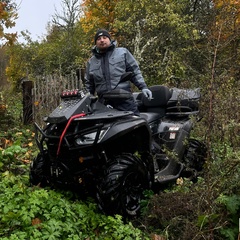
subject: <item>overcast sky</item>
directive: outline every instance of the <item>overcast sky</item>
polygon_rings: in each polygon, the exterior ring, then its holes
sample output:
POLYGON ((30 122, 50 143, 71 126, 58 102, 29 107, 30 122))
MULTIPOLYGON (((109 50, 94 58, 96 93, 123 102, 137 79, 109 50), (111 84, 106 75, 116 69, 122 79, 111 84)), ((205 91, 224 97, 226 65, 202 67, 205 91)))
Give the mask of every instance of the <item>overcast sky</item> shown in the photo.
POLYGON ((11 28, 11 32, 15 32, 17 31, 20 35, 20 31, 24 30, 28 30, 31 34, 31 38, 34 40, 41 40, 41 37, 47 33, 46 31, 47 23, 51 20, 51 16, 55 13, 56 13, 55 8, 60 14, 62 11, 61 0, 14 0, 17 4, 19 10, 18 11, 19 18, 16 21, 16 25, 12 30, 11 28))

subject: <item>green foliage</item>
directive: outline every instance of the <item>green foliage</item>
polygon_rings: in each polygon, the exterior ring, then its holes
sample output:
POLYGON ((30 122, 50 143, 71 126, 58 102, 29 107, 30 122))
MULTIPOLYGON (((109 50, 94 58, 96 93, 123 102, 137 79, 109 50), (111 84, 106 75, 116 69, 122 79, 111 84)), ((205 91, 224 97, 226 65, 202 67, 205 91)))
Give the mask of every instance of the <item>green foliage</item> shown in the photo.
POLYGON ((0 92, 0 105, 3 104, 2 106, 4 107, 4 111, 1 111, 1 106, 0 109, 0 119, 1 131, 8 130, 10 133, 11 131, 10 129, 17 125, 19 125, 22 113, 22 101, 21 97, 22 97, 20 93, 16 92, 9 88, 6 88, 0 92))
POLYGON ((191 20, 188 15, 184 15, 183 12, 185 2, 173 1, 162 1, 160 4, 159 1, 150 1, 143 0, 136 2, 127 1, 123 0, 118 2, 116 8, 118 19, 117 17, 114 23, 114 27, 118 29, 118 33, 120 39, 125 38, 120 44, 130 49, 139 62, 147 82, 150 84, 165 82, 172 76, 184 78, 187 70, 182 58, 183 57, 186 62, 186 57, 191 47, 186 45, 190 39, 190 33, 193 28, 191 20))
POLYGON ((141 215, 143 216, 147 214, 149 209, 148 208, 149 201, 150 201, 154 194, 154 191, 150 190, 145 190, 144 193, 144 199, 142 199, 141 204, 141 215))
POLYGON ((88 36, 85 36, 81 25, 77 22, 75 17, 79 14, 79 8, 77 4, 78 0, 74 1, 63 0, 63 8, 62 15, 57 14, 52 23, 48 28, 48 35, 40 41, 32 41, 30 37, 25 34, 26 43, 17 43, 8 49, 8 53, 10 57, 10 63, 6 70, 6 73, 8 77, 8 81, 12 83, 15 88, 17 87, 22 78, 27 77, 33 80, 37 76, 58 73, 62 75, 66 75, 77 69, 86 67, 84 66, 91 52, 91 47, 88 36))
POLYGON ((12 169, 16 167, 18 160, 16 157, 21 155, 22 154, 26 152, 26 149, 21 148, 19 145, 13 145, 1 151, 0 154, 0 170, 1 172, 2 168, 7 169, 12 169))
POLYGON ((240 195, 240 186, 239 182, 240 168, 239 169, 240 163, 239 150, 237 151, 232 147, 228 144, 224 142, 224 143, 213 144, 211 150, 211 159, 208 159, 205 167, 207 171, 207 177, 209 182, 208 184, 208 188, 212 189, 212 193, 217 197, 221 194, 227 195, 231 195, 235 194, 240 195))
POLYGON ((233 239, 237 239, 238 233, 239 216, 240 210, 240 190, 239 180, 240 172, 239 163, 240 165, 239 151, 235 151, 233 147, 226 143, 215 143, 210 150, 211 158, 208 158, 201 178, 195 183, 193 183, 187 179, 177 179, 177 184, 165 186, 158 194, 152 195, 147 203, 144 203, 144 209, 140 223, 149 231, 153 231, 165 236, 168 239, 177 239, 181 236, 179 239, 189 240, 194 239, 208 239, 211 235, 211 239, 215 238, 220 240, 233 239))
POLYGON ((205 214, 203 215, 199 215, 197 221, 197 227, 198 225, 200 229, 208 228, 209 225, 212 225, 210 224, 219 218, 219 215, 217 214, 205 214))
POLYGON ((63 193, 46 189, 42 189, 35 187, 31 189, 28 185, 28 178, 26 175, 20 176, 16 176, 8 171, 1 174, 0 189, 0 235, 0 239, 89 239, 145 239, 141 231, 133 227, 131 223, 127 224, 123 223, 121 216, 109 217, 102 215, 98 212, 96 204, 90 200, 86 202, 71 199, 71 194, 63 193))
POLYGON ((234 215, 237 214, 240 209, 240 196, 238 195, 226 196, 222 194, 221 194, 217 200, 218 201, 226 206, 226 208, 229 212, 229 213, 234 215))
POLYGON ((15 26, 15 20, 16 20, 18 16, 16 11, 17 9, 16 3, 14 1, 10 0, 6 0, 4 1, 0 1, 0 23, 1 21, 0 28, 0 40, 6 40, 8 44, 13 44, 16 38, 16 33, 7 33, 6 29, 7 29, 11 28, 15 26))
POLYGON ((36 154, 36 146, 34 143, 34 134, 30 126, 23 126, 20 121, 22 112, 21 96, 18 92, 13 96, 10 91, 3 91, 4 99, 4 103, 6 107, 6 111, 4 115, 0 120, 1 125, 0 138, 0 172, 10 171, 16 174, 23 174, 28 172, 28 165, 30 161, 36 154))
POLYGON ((226 213, 228 222, 227 226, 222 228, 220 231, 222 235, 226 237, 226 239, 233 240, 234 240, 237 238, 239 230, 239 223, 240 203, 240 195, 237 195, 227 196, 223 194, 221 194, 216 201, 218 202, 225 207, 227 211, 226 213))
POLYGON ((7 240, 11 239, 13 240, 17 239, 21 240, 30 239, 38 240, 47 239, 102 239, 106 240, 111 239, 140 239, 149 239, 145 234, 130 223, 124 223, 121 216, 105 216, 100 213, 96 204, 92 199, 88 199, 84 202, 80 200, 70 192, 38 188, 29 186, 29 164, 35 153, 36 147, 32 144, 34 135, 32 131, 28 128, 22 128, 16 127, 7 132, 0 132, 0 223, 0 239, 7 240))
MULTIPOLYGON (((196 184, 180 178, 178 185, 158 194, 146 193, 146 199, 142 203, 143 209, 142 216, 138 220, 139 226, 148 232, 162 233, 169 239, 231 239, 237 239, 240 193, 239 178, 240 174, 239 143, 240 132, 239 103, 239 70, 238 41, 239 37, 238 24, 234 24, 235 14, 228 13, 228 4, 216 9, 212 1, 165 0, 161 1, 134 1, 123 0, 115 2, 112 22, 103 23, 111 28, 119 45, 129 48, 137 59, 148 85, 161 84, 183 87, 202 87, 201 114, 202 120, 194 130, 194 135, 199 138, 206 138, 208 146, 208 156, 203 177, 196 184)), ((82 202, 71 198, 69 193, 53 192, 47 189, 29 188, 27 175, 29 162, 36 153, 32 130, 21 126, 21 99, 10 93, 6 98, 9 102, 4 101, 5 111, 0 120, 1 127, 0 138, 0 170, 1 174, 0 193, 0 215, 3 220, 0 224, 0 237, 6 239, 144 239, 143 235, 129 223, 124 226, 120 216, 108 217, 99 214, 93 201, 82 202)), ((7 72, 9 79, 19 91, 21 77, 28 75, 34 79, 35 75, 58 72, 64 74, 83 66, 90 53, 94 29, 107 12, 103 1, 97 1, 105 11, 97 11, 99 15, 86 19, 81 19, 69 28, 68 24, 49 26, 48 36, 40 42, 33 42, 28 38, 27 44, 18 44, 10 49, 11 60, 7 72), (89 32, 85 32, 86 26, 90 28, 89 32)), ((84 1, 94 5, 94 1, 84 1)))

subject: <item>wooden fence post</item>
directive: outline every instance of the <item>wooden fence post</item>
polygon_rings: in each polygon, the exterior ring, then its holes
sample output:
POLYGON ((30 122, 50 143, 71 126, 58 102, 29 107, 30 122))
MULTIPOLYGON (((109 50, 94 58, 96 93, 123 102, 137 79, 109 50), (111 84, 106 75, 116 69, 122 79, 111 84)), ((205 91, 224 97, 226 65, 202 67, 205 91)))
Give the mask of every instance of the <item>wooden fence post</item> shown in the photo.
POLYGON ((22 82, 23 100, 23 121, 24 125, 27 125, 32 123, 33 121, 33 101, 32 94, 33 82, 29 80, 25 79, 22 82))

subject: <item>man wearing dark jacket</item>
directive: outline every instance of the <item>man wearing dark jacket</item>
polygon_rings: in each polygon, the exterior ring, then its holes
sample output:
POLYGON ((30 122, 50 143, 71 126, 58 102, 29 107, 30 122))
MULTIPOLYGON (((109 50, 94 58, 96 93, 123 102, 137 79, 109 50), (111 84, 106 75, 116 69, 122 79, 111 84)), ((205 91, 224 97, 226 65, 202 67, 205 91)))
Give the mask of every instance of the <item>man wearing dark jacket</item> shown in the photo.
MULTIPOLYGON (((87 90, 92 94, 97 93, 98 97, 101 99, 102 94, 114 88, 118 83, 122 75, 127 72, 132 72, 132 77, 131 81, 138 89, 142 91, 145 96, 151 101, 152 95, 151 91, 148 88, 144 80, 139 67, 135 59, 131 53, 125 48, 120 47, 116 47, 116 41, 111 41, 111 37, 108 31, 104 29, 97 30, 97 32, 94 39, 96 44, 92 50, 93 55, 87 63, 85 78, 87 90)), ((140 115, 133 97, 131 99, 123 100, 115 100, 110 103, 113 108, 124 111, 133 111, 136 115, 140 115)), ((121 88, 130 92, 131 92, 131 86, 129 81, 118 84, 117 88, 121 88)))

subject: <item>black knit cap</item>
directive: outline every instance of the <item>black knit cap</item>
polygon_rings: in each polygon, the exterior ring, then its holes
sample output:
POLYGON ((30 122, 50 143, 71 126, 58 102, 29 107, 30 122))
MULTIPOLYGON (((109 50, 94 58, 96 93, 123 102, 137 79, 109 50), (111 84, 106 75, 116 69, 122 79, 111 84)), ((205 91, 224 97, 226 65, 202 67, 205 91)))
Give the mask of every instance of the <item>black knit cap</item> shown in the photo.
POLYGON ((94 41, 96 45, 96 42, 98 38, 98 37, 102 36, 106 36, 107 37, 111 40, 111 38, 110 34, 107 30, 103 29, 100 29, 96 32, 95 36, 94 41))

